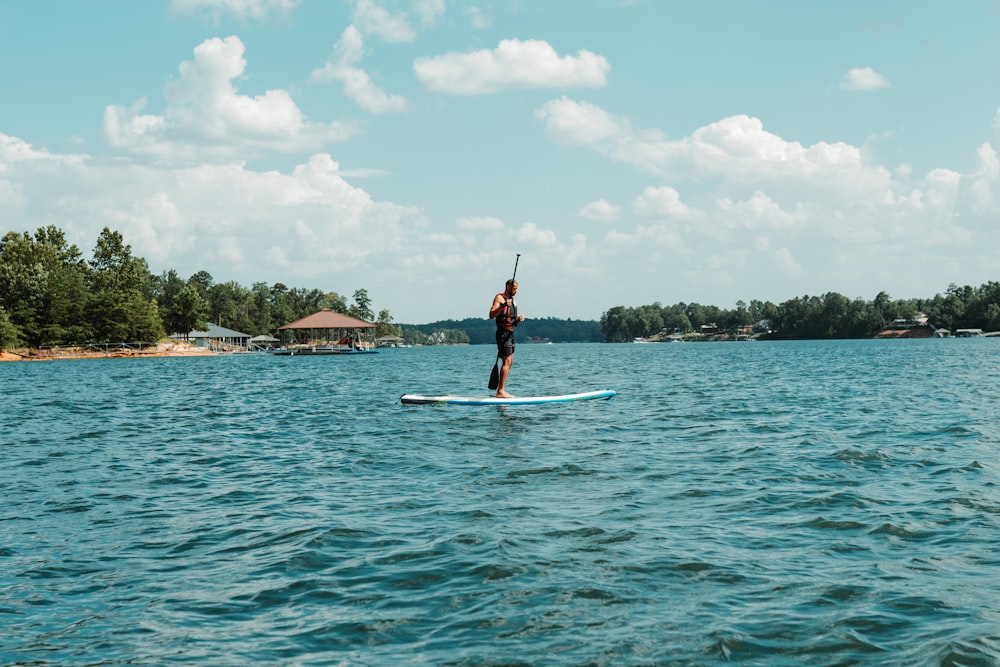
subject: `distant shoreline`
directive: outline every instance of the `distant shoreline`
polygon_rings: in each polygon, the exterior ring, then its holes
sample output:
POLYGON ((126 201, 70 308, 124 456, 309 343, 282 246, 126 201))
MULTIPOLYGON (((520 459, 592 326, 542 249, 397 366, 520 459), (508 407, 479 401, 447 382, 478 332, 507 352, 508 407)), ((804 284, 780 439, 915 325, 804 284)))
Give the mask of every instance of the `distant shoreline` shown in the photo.
POLYGON ((182 342, 168 342, 146 346, 140 349, 125 347, 109 347, 103 351, 84 347, 64 347, 49 349, 22 348, 0 351, 0 361, 20 361, 27 362, 78 359, 126 358, 215 356, 222 353, 198 347, 190 343, 182 342))

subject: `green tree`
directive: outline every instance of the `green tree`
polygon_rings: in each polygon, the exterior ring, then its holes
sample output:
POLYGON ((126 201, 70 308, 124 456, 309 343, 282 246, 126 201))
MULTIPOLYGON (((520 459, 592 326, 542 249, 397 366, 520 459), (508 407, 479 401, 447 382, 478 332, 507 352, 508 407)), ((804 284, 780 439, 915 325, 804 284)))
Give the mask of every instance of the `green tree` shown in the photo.
POLYGON ((426 345, 428 341, 428 337, 426 333, 414 327, 402 327, 401 334, 405 344, 410 345, 426 345))
POLYGON ((0 350, 13 348, 22 345, 22 340, 19 329, 12 323, 4 308, 0 305, 0 350))
POLYGON ((446 345, 467 344, 470 342, 470 338, 466 332, 456 329, 436 329, 427 334, 427 343, 434 345, 446 345))
POLYGON ((177 295, 169 312, 168 318, 175 328, 174 331, 184 334, 186 339, 188 333, 193 330, 208 331, 207 321, 209 314, 209 305, 194 285, 188 284, 183 287, 177 295))
POLYGON ((371 300, 366 289, 359 289, 354 292, 353 298, 356 305, 352 306, 350 314, 365 321, 372 321, 374 314, 371 309, 371 300))
POLYGON ((207 300, 209 299, 209 291, 214 284, 213 277, 207 271, 201 270, 192 275, 188 280, 188 284, 194 286, 202 297, 207 300))
POLYGON ((603 313, 600 320, 602 333, 605 341, 610 342, 623 342, 631 339, 628 321, 628 312, 625 306, 616 306, 603 313))
POLYGON ((988 304, 985 311, 984 324, 983 328, 990 331, 996 331, 1000 330, 1000 304, 993 302, 988 304))
POLYGON ((747 306, 743 300, 738 300, 736 303, 736 307, 732 323, 735 327, 740 327, 747 326, 753 323, 753 319, 747 306))
POLYGON ((266 283, 258 282, 251 287, 251 295, 249 317, 253 325, 247 330, 256 334, 276 334, 278 325, 273 322, 271 314, 271 293, 266 283))
POLYGON ((10 320, 29 344, 37 346, 41 343, 41 329, 45 324, 41 319, 41 313, 47 292, 49 274, 39 253, 38 248, 28 233, 20 235, 10 231, 0 243, 0 307, 4 307, 10 320))
POLYGON ((664 327, 672 332, 681 332, 686 333, 692 331, 692 325, 687 315, 684 304, 677 304, 663 308, 662 314, 664 327))
POLYGON ((87 310, 95 339, 106 342, 158 340, 163 334, 163 327, 159 315, 156 301, 147 297, 152 282, 145 259, 133 257, 130 245, 125 244, 122 235, 105 227, 98 239, 90 265, 92 270, 90 297, 87 310))
POLYGON ((641 306, 635 309, 631 333, 633 338, 638 337, 644 337, 654 335, 661 331, 664 327, 664 322, 662 312, 662 308, 660 303, 654 303, 649 305, 641 306))
POLYGON ((320 302, 321 308, 327 308, 337 313, 347 314, 348 310, 345 298, 336 292, 331 291, 324 294, 320 302))
POLYGON ((253 292, 233 281, 215 284, 209 288, 207 301, 209 309, 206 319, 220 325, 243 332, 256 334, 261 333, 251 315, 253 309, 254 296, 253 292))
POLYGON ((45 303, 44 318, 47 324, 41 330, 42 338, 54 344, 84 341, 90 337, 90 327, 85 317, 86 307, 89 298, 88 275, 89 271, 85 263, 81 262, 70 264, 63 264, 50 273, 48 294, 45 303))
POLYGON ((32 346, 69 342, 86 337, 87 331, 83 310, 87 297, 87 268, 76 246, 68 244, 62 231, 52 226, 38 229, 33 237, 26 232, 22 234, 8 233, 0 242, 0 306, 5 308, 12 323, 17 326, 25 342, 32 346))
POLYGON ((881 326, 885 327, 896 318, 896 311, 891 298, 885 291, 880 291, 876 296, 872 305, 874 310, 878 315, 881 321, 881 326))
POLYGON ((301 316, 296 315, 297 311, 293 306, 294 299, 291 292, 287 286, 282 283, 276 283, 270 287, 270 313, 273 325, 276 327, 293 322, 301 316))
POLYGON ((710 324, 711 322, 704 306, 696 303, 692 303, 685 306, 685 313, 694 331, 698 331, 703 325, 710 324))
POLYGON ((384 336, 400 336, 399 327, 393 326, 393 319, 388 309, 382 309, 379 313, 376 325, 375 334, 377 338, 384 336))
POLYGON ((154 282, 155 288, 155 295, 165 330, 168 334, 179 333, 186 333, 190 329, 184 329, 181 323, 176 321, 173 315, 178 294, 188 285, 178 274, 175 270, 171 269, 162 273, 154 282))
POLYGON ((778 308, 775 304, 769 301, 765 302, 758 300, 751 300, 749 308, 750 322, 754 327, 765 331, 769 329, 773 326, 773 322, 777 316, 778 308))

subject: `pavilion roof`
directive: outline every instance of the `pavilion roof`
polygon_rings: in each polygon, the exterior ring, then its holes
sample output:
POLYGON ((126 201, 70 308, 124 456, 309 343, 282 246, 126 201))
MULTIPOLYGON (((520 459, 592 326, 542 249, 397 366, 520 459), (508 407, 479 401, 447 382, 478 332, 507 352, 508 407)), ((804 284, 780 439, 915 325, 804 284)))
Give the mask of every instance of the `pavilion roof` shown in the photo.
POLYGON ((211 323, 207 323, 207 330, 192 330, 186 334, 178 332, 170 334, 168 337, 173 338, 182 338, 186 336, 192 339, 202 339, 250 338, 249 334, 240 332, 211 323))
POLYGON ((279 330, 306 329, 348 329, 375 328, 374 324, 327 309, 323 309, 313 314, 279 327, 279 330))

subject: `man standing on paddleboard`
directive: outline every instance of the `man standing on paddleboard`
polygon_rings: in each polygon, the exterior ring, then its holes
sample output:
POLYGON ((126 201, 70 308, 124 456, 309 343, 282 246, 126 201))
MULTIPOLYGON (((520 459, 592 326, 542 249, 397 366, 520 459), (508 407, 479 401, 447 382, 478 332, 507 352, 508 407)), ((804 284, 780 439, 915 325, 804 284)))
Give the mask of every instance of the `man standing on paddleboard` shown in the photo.
POLYGON ((499 398, 514 398, 505 391, 505 386, 513 360, 515 347, 514 328, 525 319, 518 314, 514 297, 518 289, 518 283, 512 278, 507 280, 504 292, 496 294, 489 312, 489 317, 495 320, 497 326, 496 337, 498 356, 502 363, 499 373, 499 382, 495 396, 499 398))

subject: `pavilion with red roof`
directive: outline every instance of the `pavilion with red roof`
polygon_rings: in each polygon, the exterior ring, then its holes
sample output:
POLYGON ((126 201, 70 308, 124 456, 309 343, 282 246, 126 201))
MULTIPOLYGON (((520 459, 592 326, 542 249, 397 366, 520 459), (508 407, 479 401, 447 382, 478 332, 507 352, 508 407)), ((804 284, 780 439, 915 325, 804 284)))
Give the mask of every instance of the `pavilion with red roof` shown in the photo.
POLYGON ((275 352, 281 354, 327 354, 372 353, 376 351, 375 324, 327 309, 323 309, 313 314, 282 326, 278 330, 283 340, 285 332, 291 333, 292 343, 275 352))

